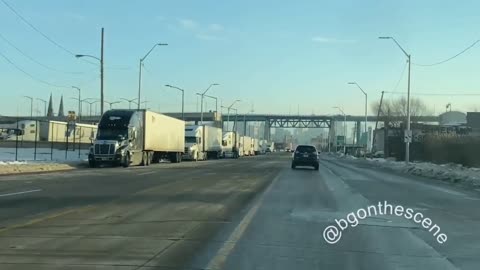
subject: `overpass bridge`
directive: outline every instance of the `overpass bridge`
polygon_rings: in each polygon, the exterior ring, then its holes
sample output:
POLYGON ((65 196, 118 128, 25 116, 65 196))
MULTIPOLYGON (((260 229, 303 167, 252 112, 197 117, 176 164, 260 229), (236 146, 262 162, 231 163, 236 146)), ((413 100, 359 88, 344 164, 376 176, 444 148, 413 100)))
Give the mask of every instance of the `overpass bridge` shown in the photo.
MULTIPOLYGON (((229 118, 230 122, 262 122, 271 128, 330 128, 333 121, 344 121, 344 115, 298 115, 276 114, 249 114, 231 114, 229 118)), ((41 121, 53 120, 54 121, 66 121, 66 117, 57 117, 35 116, 32 118, 28 116, 21 116, 17 117, 9 116, 0 116, 0 123, 12 123, 19 119, 29 119, 41 121)), ((211 112, 205 112, 203 115, 203 121, 208 122, 216 122, 220 126, 227 121, 227 115, 223 115, 219 113, 211 112)), ((425 122, 434 123, 439 121, 439 116, 412 116, 411 119, 414 122, 425 122)), ((199 123, 202 115, 198 112, 184 112, 184 121, 199 123)), ((93 116, 81 116, 79 122, 84 123, 99 123, 100 117, 98 114, 93 116)), ((365 122, 365 116, 346 115, 346 122, 365 122)), ((367 116, 367 122, 373 122, 378 121, 382 122, 387 120, 387 117, 367 116)), ((182 119, 182 114, 178 112, 162 113, 175 118, 182 119)), ((393 121, 404 121, 405 117, 390 117, 388 120, 393 121)))
MULTIPOLYGON (((229 122, 239 123, 243 125, 243 130, 247 130, 247 122, 259 122, 264 123, 264 138, 270 138, 271 128, 326 128, 331 129, 335 122, 342 122, 345 118, 343 115, 298 115, 276 114, 241 114, 229 116, 214 112, 205 112, 203 115, 203 121, 208 122, 213 122, 216 127, 223 127, 229 117, 229 122)), ((21 117, 16 117, 0 116, 0 124, 13 123, 20 119, 24 120, 28 119, 40 121, 46 121, 50 120, 57 121, 66 121, 66 117, 47 117, 43 116, 31 117, 27 116, 21 117)), ((360 123, 365 122, 365 116, 346 115, 346 121, 356 123, 357 131, 357 142, 360 138, 360 123)), ((432 123, 439 122, 439 116, 414 116, 410 118, 414 122, 425 122, 432 123)), ((186 112, 183 116, 185 121, 190 122, 199 123, 202 115, 198 112, 186 112)), ((93 116, 81 116, 79 123, 97 124, 100 120, 100 114, 93 116)), ((367 116, 368 123, 377 121, 382 122, 388 119, 385 117, 367 116)), ((182 119, 182 113, 176 112, 170 113, 162 113, 178 119, 182 119)), ((405 117, 391 117, 387 120, 393 121, 404 121, 405 117)))

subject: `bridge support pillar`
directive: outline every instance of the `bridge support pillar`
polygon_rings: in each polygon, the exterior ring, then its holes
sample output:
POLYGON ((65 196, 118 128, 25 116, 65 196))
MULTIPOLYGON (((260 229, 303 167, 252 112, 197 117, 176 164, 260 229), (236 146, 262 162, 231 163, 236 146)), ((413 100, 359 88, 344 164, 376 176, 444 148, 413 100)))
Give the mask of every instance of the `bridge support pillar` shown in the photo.
POLYGON ((264 123, 264 139, 270 141, 270 134, 271 130, 270 123, 267 119, 264 123))
POLYGON ((334 151, 336 152, 337 151, 336 146, 336 134, 335 129, 336 131, 336 126, 335 121, 331 121, 330 126, 328 133, 328 150, 329 152, 334 151))
POLYGON ((245 136, 249 135, 247 133, 247 123, 244 119, 243 135, 245 136))
POLYGON ((361 123, 362 122, 358 121, 356 123, 356 144, 359 145, 360 145, 361 133, 361 123))

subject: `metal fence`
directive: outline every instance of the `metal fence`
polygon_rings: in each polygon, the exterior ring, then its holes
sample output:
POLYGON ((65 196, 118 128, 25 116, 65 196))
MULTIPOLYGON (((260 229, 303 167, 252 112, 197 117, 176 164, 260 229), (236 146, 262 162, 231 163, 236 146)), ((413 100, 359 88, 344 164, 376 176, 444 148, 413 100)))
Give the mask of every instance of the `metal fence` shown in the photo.
POLYGON ((88 151, 91 144, 96 135, 97 129, 95 125, 78 124, 58 121, 44 121, 24 119, 16 119, 16 121, 0 124, 0 161, 37 160, 83 160, 87 158, 88 151))
POLYGON ((476 166, 480 166, 480 137, 476 136, 466 136, 444 135, 437 135, 435 136, 428 136, 424 139, 423 150, 423 159, 438 163, 453 163, 460 164, 471 167, 476 166))
MULTIPOLYGON (((466 166, 480 166, 480 136, 476 135, 457 133, 434 133, 430 134, 425 134, 418 139, 413 141, 410 146, 410 156, 411 160, 424 161, 441 164, 448 163, 454 163, 466 166)), ((405 156, 405 144, 402 136, 389 136, 385 154, 388 157, 394 157, 398 160, 404 160, 405 156)))

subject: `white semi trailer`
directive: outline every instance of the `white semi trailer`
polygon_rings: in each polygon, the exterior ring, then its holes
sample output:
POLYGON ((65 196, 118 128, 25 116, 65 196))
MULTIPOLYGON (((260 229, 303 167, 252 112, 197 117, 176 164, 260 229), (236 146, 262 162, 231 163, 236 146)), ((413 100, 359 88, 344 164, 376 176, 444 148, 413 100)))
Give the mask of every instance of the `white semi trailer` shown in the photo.
POLYGON ((241 140, 241 144, 242 150, 244 156, 248 156, 253 155, 252 138, 248 136, 242 136, 240 142, 241 140))
POLYGON ((237 158, 239 157, 240 141, 240 137, 237 132, 233 131, 229 131, 223 133, 222 145, 223 157, 228 157, 237 158))
POLYGON ((222 156, 222 131, 220 128, 204 125, 189 125, 185 127, 185 149, 183 157, 184 159, 195 160, 204 160, 214 158, 218 158, 222 156))
POLYGON ((252 138, 252 147, 253 155, 259 155, 261 154, 260 141, 258 138, 252 138))
POLYGON ((184 121, 161 114, 146 110, 125 110, 109 110, 103 114, 99 124, 96 138, 90 150, 88 158, 90 166, 94 167, 104 163, 110 163, 127 167, 131 165, 142 165, 147 166, 151 163, 156 163, 163 159, 168 159, 173 163, 180 163, 184 148, 185 143, 184 139, 185 125, 184 121))

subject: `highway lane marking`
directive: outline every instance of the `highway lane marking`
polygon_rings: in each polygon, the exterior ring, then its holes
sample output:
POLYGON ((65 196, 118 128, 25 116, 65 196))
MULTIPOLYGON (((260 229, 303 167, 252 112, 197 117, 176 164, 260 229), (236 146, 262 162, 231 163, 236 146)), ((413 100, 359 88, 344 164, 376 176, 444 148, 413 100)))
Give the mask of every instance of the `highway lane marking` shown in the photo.
POLYGON ((206 268, 207 269, 223 269, 223 266, 226 261, 228 257, 235 247, 237 243, 241 238, 253 219, 261 205, 265 197, 276 183, 280 177, 282 172, 279 172, 265 192, 261 196, 259 200, 254 205, 243 218, 240 223, 236 226, 234 230, 229 237, 224 243, 222 247, 218 250, 215 256, 211 259, 206 268))
POLYGON ((17 195, 31 193, 35 192, 39 192, 43 190, 40 189, 35 189, 37 190, 29 190, 25 191, 17 192, 12 193, 0 194, 0 197, 4 197, 17 195))
POLYGON ((147 175, 155 173, 154 171, 149 171, 151 172, 147 172, 136 174, 139 175, 147 175))

